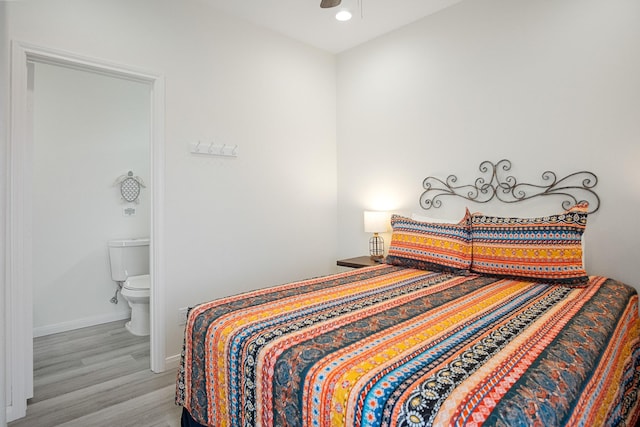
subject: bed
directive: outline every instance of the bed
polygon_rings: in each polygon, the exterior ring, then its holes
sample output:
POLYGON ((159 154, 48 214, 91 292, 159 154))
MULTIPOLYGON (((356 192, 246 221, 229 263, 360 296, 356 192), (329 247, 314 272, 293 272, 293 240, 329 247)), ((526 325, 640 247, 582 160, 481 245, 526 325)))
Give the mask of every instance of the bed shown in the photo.
MULTIPOLYGON (((250 292, 200 304, 190 309, 176 388, 176 402, 183 407, 182 426, 503 426, 569 426, 635 425, 639 418, 638 391, 640 384, 640 323, 638 319, 638 295, 634 288, 610 278, 587 275, 583 267, 581 238, 594 204, 575 198, 556 215, 529 218, 492 216, 466 211, 459 223, 441 223, 394 215, 391 219, 393 234, 385 264, 250 292)), ((495 168, 504 168, 503 160, 494 165, 491 179, 483 180, 477 188, 487 200, 487 192, 505 192, 495 168)), ((566 194, 566 183, 553 177, 552 187, 560 182, 566 194)), ((456 188, 451 187, 442 194, 455 194, 456 188)), ((514 180, 509 182, 512 189, 520 184, 514 180)), ((473 193, 464 188, 465 197, 473 193)))

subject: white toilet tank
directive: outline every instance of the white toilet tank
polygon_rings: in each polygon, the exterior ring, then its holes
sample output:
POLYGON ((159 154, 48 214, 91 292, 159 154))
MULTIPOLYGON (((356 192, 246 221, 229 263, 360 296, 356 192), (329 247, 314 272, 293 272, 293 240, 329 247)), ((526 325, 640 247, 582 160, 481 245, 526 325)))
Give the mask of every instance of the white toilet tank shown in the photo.
POLYGON ((138 239, 128 239, 112 240, 108 241, 109 254, 112 279, 117 282, 124 282, 128 277, 149 274, 149 238, 140 238, 138 239))

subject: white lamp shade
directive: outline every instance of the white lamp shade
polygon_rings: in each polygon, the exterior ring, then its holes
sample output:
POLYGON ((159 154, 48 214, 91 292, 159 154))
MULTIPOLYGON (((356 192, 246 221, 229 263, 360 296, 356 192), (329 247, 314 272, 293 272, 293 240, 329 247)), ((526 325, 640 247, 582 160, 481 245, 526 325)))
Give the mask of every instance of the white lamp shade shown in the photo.
POLYGON ((390 216, 388 212, 376 211, 364 211, 364 231, 368 233, 377 233, 384 232, 388 231, 389 227, 390 216))

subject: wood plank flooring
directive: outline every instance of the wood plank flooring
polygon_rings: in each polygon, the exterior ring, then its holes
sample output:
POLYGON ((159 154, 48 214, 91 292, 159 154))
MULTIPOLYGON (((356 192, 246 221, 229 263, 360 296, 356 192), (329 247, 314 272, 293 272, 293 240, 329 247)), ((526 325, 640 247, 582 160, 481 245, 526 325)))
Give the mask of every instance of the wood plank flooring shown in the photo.
POLYGON ((27 417, 9 423, 8 427, 175 427, 180 425, 181 408, 175 405, 174 400, 176 373, 173 369, 161 374, 154 374, 149 367, 149 338, 132 336, 124 327, 125 320, 42 337, 34 339, 34 397, 28 401, 27 417))

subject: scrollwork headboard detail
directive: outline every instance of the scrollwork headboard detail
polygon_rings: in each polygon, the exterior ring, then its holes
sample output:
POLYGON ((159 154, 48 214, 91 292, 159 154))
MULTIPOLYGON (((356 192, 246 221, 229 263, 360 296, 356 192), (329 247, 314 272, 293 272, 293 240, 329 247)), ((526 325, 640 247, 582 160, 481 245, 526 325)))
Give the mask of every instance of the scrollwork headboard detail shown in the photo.
POLYGON ((574 172, 558 180, 557 174, 549 170, 542 173, 542 184, 519 183, 513 175, 506 174, 511 170, 511 161, 503 159, 494 164, 490 161, 484 161, 480 164, 479 169, 483 176, 478 177, 473 184, 457 185, 458 177, 450 174, 445 180, 432 176, 427 177, 423 182, 424 191, 420 197, 420 204, 424 209, 439 208, 442 204, 441 198, 448 196, 455 196, 479 203, 487 203, 495 198, 504 203, 516 203, 538 197, 549 196, 557 196, 562 197, 562 208, 567 209, 579 202, 587 200, 589 204, 590 213, 594 213, 599 209, 600 203, 599 195, 592 189, 597 185, 598 179, 594 173, 587 171, 574 172))

